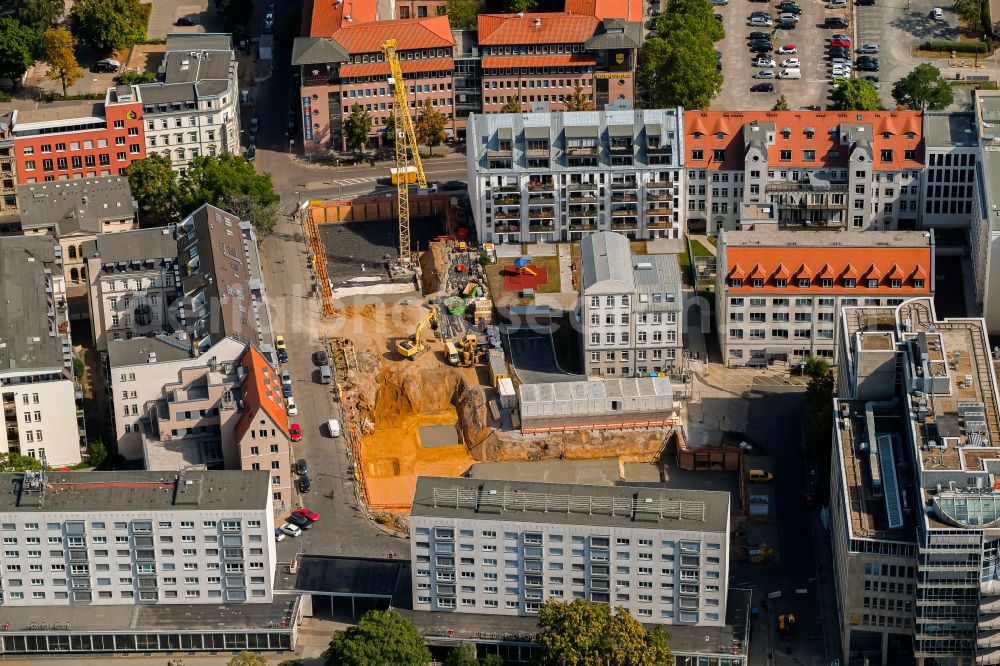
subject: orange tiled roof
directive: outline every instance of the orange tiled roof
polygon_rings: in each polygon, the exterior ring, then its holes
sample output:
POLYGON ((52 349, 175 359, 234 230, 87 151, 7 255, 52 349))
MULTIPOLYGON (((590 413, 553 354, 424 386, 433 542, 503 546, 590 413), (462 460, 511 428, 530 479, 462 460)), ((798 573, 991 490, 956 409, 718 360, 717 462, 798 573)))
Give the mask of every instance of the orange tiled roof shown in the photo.
POLYGON ((867 266, 864 279, 878 279, 878 289, 886 293, 906 295, 930 294, 932 286, 923 267, 931 265, 932 247, 848 247, 813 247, 791 246, 762 247, 754 246, 728 246, 725 250, 727 279, 743 279, 742 285, 736 288, 730 284, 727 288, 731 293, 828 294, 863 294, 873 292, 863 280, 850 289, 843 283, 846 278, 857 280, 858 274, 852 262, 867 266), (787 287, 778 287, 776 283, 788 262, 802 266, 796 274, 796 280, 787 282, 787 287), (764 279, 764 287, 752 287, 751 278, 764 279), (820 279, 834 279, 833 287, 821 287, 820 279), (741 265, 755 265, 748 276, 743 275, 741 265), (891 288, 891 279, 902 279, 902 287, 891 288), (809 287, 800 287, 798 279, 810 279, 809 287), (923 287, 917 287, 914 280, 923 280, 923 287))
POLYGON ((775 166, 823 168, 833 166, 846 166, 850 146, 839 144, 839 133, 829 131, 843 124, 869 124, 872 128, 872 145, 875 157, 875 171, 922 168, 922 113, 915 111, 878 111, 862 112, 758 111, 736 112, 712 111, 686 111, 684 118, 685 132, 686 166, 716 170, 742 169, 744 156, 743 126, 752 123, 774 123, 774 143, 768 147, 768 164, 775 166), (882 149, 893 149, 892 162, 882 162, 881 156, 882 149), (780 150, 792 150, 792 160, 780 160, 780 150), (714 161, 714 150, 725 150, 723 162, 714 161), (804 150, 815 150, 815 161, 805 161, 804 150), (916 150, 917 160, 905 160, 905 150, 916 150), (694 159, 695 150, 701 150, 701 159, 694 159), (786 128, 789 138, 785 139, 782 133, 786 128))
POLYGON ((621 19, 634 22, 641 22, 643 18, 643 0, 566 0, 564 12, 594 16, 599 19, 621 19))
POLYGON ((520 18, 518 14, 481 14, 478 18, 478 27, 479 43, 484 46, 502 45, 551 44, 583 43, 595 35, 601 21, 593 16, 554 12, 549 13, 524 13, 520 18))
POLYGON ((558 54, 554 55, 529 55, 507 56, 488 56, 482 58, 482 69, 516 68, 558 66, 579 66, 596 65, 596 58, 589 54, 558 54))
POLYGON ((779 263, 777 267, 775 268, 774 277, 780 279, 787 279, 791 276, 788 270, 782 263, 779 263))
POLYGON ((350 54, 376 53, 380 52, 382 43, 389 39, 396 39, 398 51, 447 47, 454 47, 454 42, 447 16, 434 16, 432 17, 392 20, 365 23, 356 21, 349 23, 326 34, 312 35, 332 38, 350 54))
POLYGON ((239 362, 246 370, 246 376, 240 387, 241 395, 245 408, 244 413, 236 427, 236 439, 241 439, 260 411, 264 411, 283 433, 288 436, 288 418, 285 409, 279 373, 252 344, 247 346, 240 358, 239 362))
POLYGON ((332 37, 335 32, 346 26, 375 22, 377 18, 377 3, 373 0, 312 0, 311 5, 309 33, 309 37, 332 37))
MULTIPOLYGON (((454 69, 454 62, 452 58, 436 58, 432 59, 423 59, 408 61, 401 61, 400 65, 403 73, 417 73, 437 71, 450 71, 454 69)), ((388 76, 391 71, 387 62, 375 62, 373 63, 349 64, 341 65, 339 69, 339 77, 359 77, 383 75, 388 76)))

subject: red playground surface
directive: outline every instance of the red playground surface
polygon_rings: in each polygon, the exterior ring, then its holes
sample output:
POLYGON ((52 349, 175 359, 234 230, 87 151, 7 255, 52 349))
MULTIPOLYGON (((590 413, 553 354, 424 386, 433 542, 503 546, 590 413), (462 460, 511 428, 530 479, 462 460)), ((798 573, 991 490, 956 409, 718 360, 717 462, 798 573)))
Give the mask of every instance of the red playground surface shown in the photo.
POLYGON ((527 272, 521 272, 519 268, 513 265, 508 265, 503 267, 501 273, 503 277, 504 290, 511 293, 520 292, 526 289, 537 289, 538 285, 543 285, 548 282, 547 275, 547 269, 543 267, 534 265, 529 266, 534 275, 527 272))

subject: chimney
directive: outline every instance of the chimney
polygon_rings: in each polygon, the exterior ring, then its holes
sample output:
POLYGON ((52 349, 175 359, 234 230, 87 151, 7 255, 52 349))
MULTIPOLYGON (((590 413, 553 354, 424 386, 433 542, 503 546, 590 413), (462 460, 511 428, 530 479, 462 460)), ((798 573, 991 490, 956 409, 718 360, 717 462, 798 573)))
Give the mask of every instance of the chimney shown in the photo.
POLYGON ((540 18, 535 18, 533 22, 533 24, 536 28, 541 26, 542 21, 541 20, 540 18))

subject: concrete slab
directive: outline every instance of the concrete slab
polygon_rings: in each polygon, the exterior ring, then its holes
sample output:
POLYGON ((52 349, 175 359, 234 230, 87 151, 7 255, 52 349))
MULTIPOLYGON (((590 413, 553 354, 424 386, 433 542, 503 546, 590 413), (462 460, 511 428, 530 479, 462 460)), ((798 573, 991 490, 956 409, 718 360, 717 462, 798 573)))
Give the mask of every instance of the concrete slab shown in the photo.
POLYGON ((419 438, 421 446, 425 448, 432 448, 444 446, 452 446, 460 443, 460 439, 456 424, 448 425, 428 425, 420 426, 419 431, 419 438))
POLYGON ((551 460, 478 463, 471 468, 471 478, 494 480, 519 480, 540 482, 610 486, 618 484, 621 480, 621 467, 616 457, 590 460, 551 460))

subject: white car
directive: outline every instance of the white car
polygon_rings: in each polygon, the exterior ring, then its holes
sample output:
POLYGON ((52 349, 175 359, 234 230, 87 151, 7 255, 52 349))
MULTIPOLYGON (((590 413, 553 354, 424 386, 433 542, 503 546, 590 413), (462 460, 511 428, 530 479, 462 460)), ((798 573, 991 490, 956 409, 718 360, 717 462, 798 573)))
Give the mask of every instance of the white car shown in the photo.
POLYGON ((831 70, 831 77, 850 77, 851 72, 851 68, 844 68, 839 66, 835 67, 831 70))
POLYGON ((939 21, 943 20, 943 12, 941 8, 934 8, 932 11, 932 15, 933 19, 939 21))
POLYGON ((329 435, 333 438, 340 437, 341 433, 341 428, 338 419, 330 419, 327 423, 329 435))
POLYGON ((791 13, 781 13, 778 18, 779 22, 784 23, 795 23, 799 21, 801 17, 799 15, 791 13))
POLYGON ((852 65, 851 61, 847 59, 841 58, 835 58, 830 61, 831 66, 844 66, 851 67, 852 65))
POLYGON ((289 536, 294 537, 300 536, 302 534, 302 530, 296 525, 287 522, 283 523, 280 529, 289 536))
POLYGON ((286 401, 286 411, 289 416, 294 416, 298 414, 297 404, 296 403, 294 397, 288 397, 286 401))
POLYGON ((788 44, 777 49, 776 52, 779 55, 797 54, 797 49, 794 45, 788 44))
POLYGON ((780 65, 784 68, 800 68, 800 60, 797 58, 790 58, 782 61, 780 65))
POLYGON ((748 20, 748 25, 754 27, 773 27, 773 20, 761 17, 755 17, 748 20))
POLYGON ((755 61, 755 66, 760 67, 767 67, 772 68, 776 66, 776 62, 773 58, 766 56, 759 56, 755 61))

